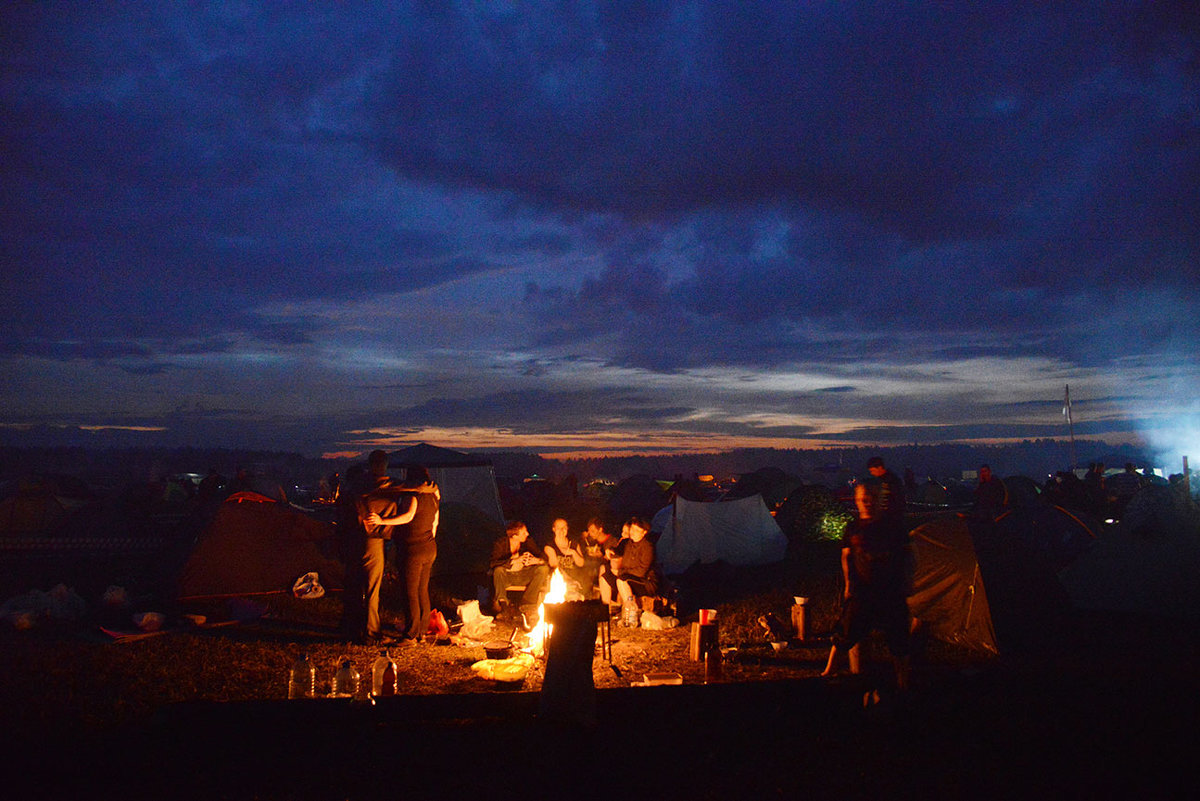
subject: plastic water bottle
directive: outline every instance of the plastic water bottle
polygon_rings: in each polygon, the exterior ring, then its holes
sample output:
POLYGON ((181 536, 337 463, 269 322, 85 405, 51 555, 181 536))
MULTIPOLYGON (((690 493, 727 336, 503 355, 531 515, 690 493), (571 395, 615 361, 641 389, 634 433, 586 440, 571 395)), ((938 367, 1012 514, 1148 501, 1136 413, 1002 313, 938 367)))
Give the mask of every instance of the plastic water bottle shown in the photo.
POLYGON ((722 655, 718 646, 714 645, 705 652, 704 659, 704 684, 719 682, 721 680, 722 674, 721 664, 722 660, 722 655))
POLYGON ((332 687, 332 697, 337 698, 356 698, 359 689, 360 675, 349 658, 344 658, 334 676, 332 687))
POLYGON ((396 665, 386 650, 380 652, 372 667, 372 696, 377 697, 388 697, 397 695, 397 672, 396 665))
POLYGON ((625 627, 637 629, 640 617, 639 610, 636 602, 626 602, 623 607, 622 614, 622 622, 625 627))
POLYGON ((315 694, 315 683, 316 674, 315 667, 308 657, 307 653, 303 653, 290 668, 288 687, 288 699, 312 698, 315 694))

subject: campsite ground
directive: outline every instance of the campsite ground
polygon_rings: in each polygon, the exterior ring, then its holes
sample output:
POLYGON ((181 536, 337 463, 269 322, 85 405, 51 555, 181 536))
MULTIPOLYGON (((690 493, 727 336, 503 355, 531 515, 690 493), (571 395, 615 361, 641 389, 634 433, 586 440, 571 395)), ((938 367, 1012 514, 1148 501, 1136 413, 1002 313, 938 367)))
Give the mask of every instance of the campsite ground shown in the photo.
MULTIPOLYGON (((539 717, 540 668, 515 692, 474 677, 469 666, 484 655, 478 643, 396 649, 405 694, 390 705, 284 701, 287 666, 300 649, 313 653, 326 688, 334 659, 349 652, 363 672, 374 652, 340 642, 331 634, 339 603, 336 594, 314 602, 275 597, 265 603, 225 603, 207 609, 209 626, 188 629, 175 617, 164 634, 115 639, 100 630, 97 617, 26 631, 0 630, 0 707, 10 739, 3 756, 27 781, 22 797, 294 798, 499 797, 570 794, 669 798, 880 797, 1118 797, 1135 790, 1140 797, 1166 797, 1180 780, 1191 781, 1200 634, 1174 621, 1058 609, 1001 632, 1001 657, 987 660, 932 642, 917 663, 911 693, 863 708, 864 683, 849 677, 821 680, 827 634, 836 611, 836 550, 814 543, 775 568, 716 575, 726 661, 721 682, 704 685, 702 666, 687 659, 687 628, 662 631, 616 629, 612 668, 603 658, 593 662, 597 726, 559 728, 539 717), (757 632, 756 616, 771 611, 785 615, 792 593, 811 596, 813 641, 775 654, 757 632), (644 672, 679 671, 683 687, 629 687, 644 672)), ((91 598, 115 577, 105 560, 35 564, 42 587, 55 575, 91 598)), ((466 583, 443 589, 447 596, 471 589, 466 583)))

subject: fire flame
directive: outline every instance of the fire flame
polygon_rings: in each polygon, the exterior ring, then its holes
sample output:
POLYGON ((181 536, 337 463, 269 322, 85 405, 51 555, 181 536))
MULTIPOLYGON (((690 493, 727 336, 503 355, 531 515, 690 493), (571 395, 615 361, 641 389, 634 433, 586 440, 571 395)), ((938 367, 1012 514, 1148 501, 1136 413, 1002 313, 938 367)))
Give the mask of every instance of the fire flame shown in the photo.
POLYGON ((566 600, 567 586, 565 579, 561 572, 556 568, 552 573, 549 584, 549 589, 537 610, 538 618, 538 624, 529 632, 529 643, 528 650, 532 653, 539 655, 543 652, 545 640, 550 636, 553 627, 547 624, 545 618, 545 604, 561 604, 566 600))

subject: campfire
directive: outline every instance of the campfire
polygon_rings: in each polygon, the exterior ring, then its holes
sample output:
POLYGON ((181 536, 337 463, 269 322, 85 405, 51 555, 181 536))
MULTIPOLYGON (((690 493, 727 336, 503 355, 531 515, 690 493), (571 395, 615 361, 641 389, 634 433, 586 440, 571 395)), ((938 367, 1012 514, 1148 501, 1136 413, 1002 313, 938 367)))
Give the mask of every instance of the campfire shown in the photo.
POLYGON ((545 609, 546 604, 559 604, 565 602, 567 595, 567 583, 560 570, 554 569, 549 584, 549 589, 537 610, 538 622, 534 628, 529 632, 527 651, 537 656, 543 655, 546 641, 552 631, 552 626, 546 622, 545 609))

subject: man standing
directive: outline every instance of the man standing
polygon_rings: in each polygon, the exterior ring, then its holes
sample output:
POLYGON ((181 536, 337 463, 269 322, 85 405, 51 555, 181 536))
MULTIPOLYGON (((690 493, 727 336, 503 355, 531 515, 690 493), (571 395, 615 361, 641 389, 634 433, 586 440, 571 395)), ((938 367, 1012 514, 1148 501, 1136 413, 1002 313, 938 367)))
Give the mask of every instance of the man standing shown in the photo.
POLYGON ((881 483, 865 483, 855 486, 855 502, 860 516, 847 527, 843 540, 841 559, 844 582, 842 611, 823 676, 835 673, 839 652, 848 651, 851 673, 861 673, 860 645, 875 628, 883 631, 893 660, 897 688, 903 690, 908 683, 910 618, 906 601, 908 580, 905 562, 908 548, 907 533, 897 537, 898 529, 880 516, 881 483))
POLYGON ((981 522, 990 524, 997 520, 1008 501, 1007 489, 1001 480, 994 475, 989 465, 985 464, 978 469, 978 483, 974 491, 974 517, 981 522))
POLYGON ((383 538, 369 535, 359 507, 364 498, 374 490, 387 486, 390 482, 387 472, 388 460, 386 452, 377 449, 371 453, 366 464, 356 464, 347 471, 339 497, 338 533, 346 575, 341 628, 344 635, 357 642, 369 642, 381 638, 378 602, 383 570, 383 538))
POLYGON ((868 460, 867 465, 871 478, 869 483, 876 485, 877 494, 878 517, 884 522, 903 528, 906 508, 906 499, 904 485, 900 478, 886 467, 882 458, 876 455, 868 460))
POLYGON ((387 475, 388 457, 386 451, 376 450, 369 455, 366 471, 358 470, 352 480, 348 471, 345 490, 339 495, 343 502, 342 524, 348 530, 342 535, 346 554, 347 571, 353 578, 348 577, 342 629, 362 643, 388 645, 394 642, 382 635, 379 601, 384 571, 385 540, 390 539, 394 526, 409 523, 416 513, 417 503, 413 497, 401 496, 397 504, 398 493, 391 477, 387 475))

